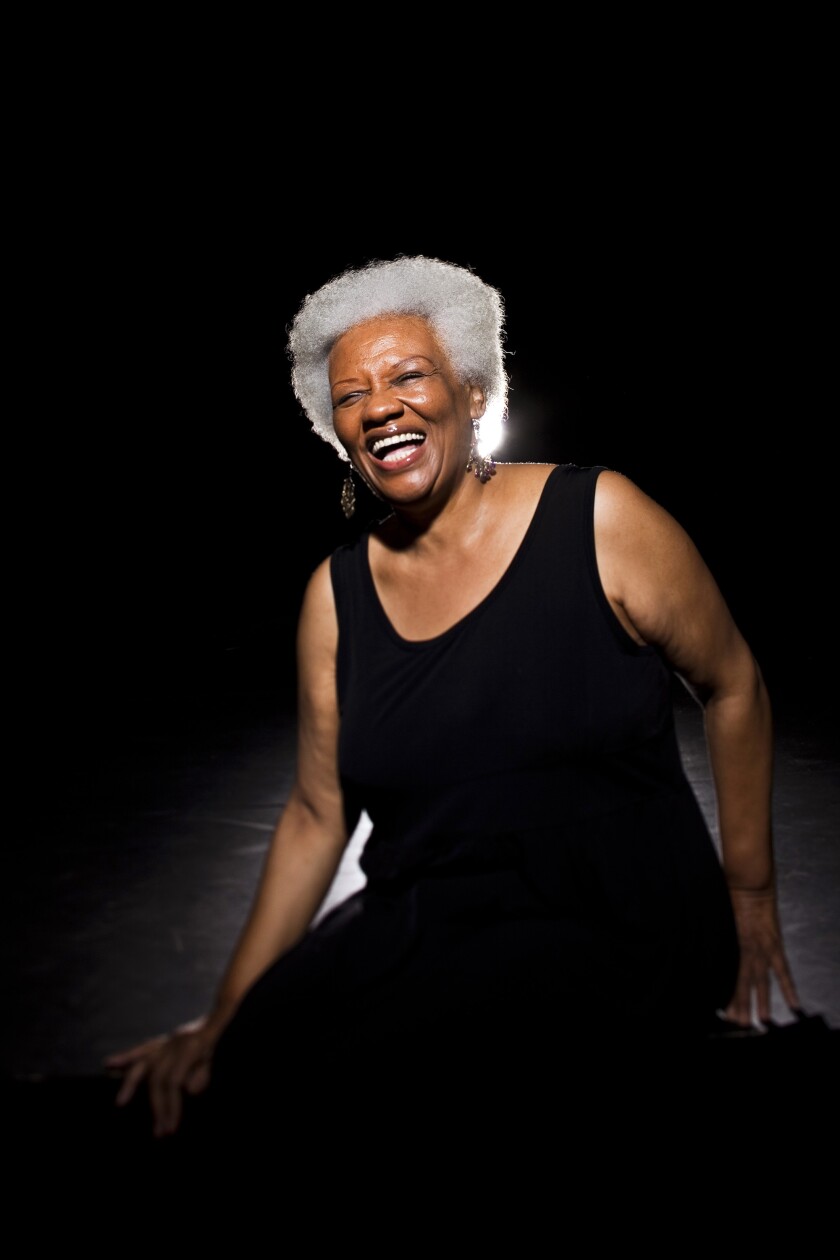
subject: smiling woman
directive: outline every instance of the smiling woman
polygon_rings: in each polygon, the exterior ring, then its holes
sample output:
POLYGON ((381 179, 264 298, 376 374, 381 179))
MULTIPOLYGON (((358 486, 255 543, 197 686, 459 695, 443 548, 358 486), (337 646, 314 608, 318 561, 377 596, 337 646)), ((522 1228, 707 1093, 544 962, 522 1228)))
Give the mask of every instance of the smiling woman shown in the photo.
POLYGON ((472 422, 477 426, 486 409, 482 386, 459 379, 438 339, 426 321, 415 316, 399 315, 364 322, 340 336, 330 352, 329 365, 335 434, 355 469, 378 497, 407 506, 413 502, 434 502, 462 488, 464 470, 469 462, 473 437, 472 422))
POLYGON ((254 902, 210 1013, 194 1024, 110 1057, 109 1067, 124 1073, 118 1101, 126 1106, 146 1087, 156 1133, 225 1141, 273 1133, 278 1119, 297 1136, 346 1107, 348 1078, 363 1114, 411 1086, 414 1105, 482 1097, 486 1082, 548 1094, 560 1067, 582 1073, 608 1056, 611 1077, 634 1089, 641 1055, 648 1066, 702 1052, 722 1016, 747 1029, 770 1019, 771 984, 792 1009, 799 1006, 778 919, 771 830, 772 733, 768 695, 757 663, 692 540, 671 516, 620 473, 598 466, 495 462, 480 444, 482 426, 505 415, 502 295, 465 268, 420 256, 375 263, 344 273, 305 300, 289 333, 293 385, 310 423, 379 497, 381 517, 318 564, 304 595, 298 631, 298 742, 295 781, 276 828, 254 902), (673 678, 682 678, 703 708, 720 825, 721 861, 680 759, 672 702, 673 678), (360 861, 366 883, 320 919, 315 918, 362 815, 371 823, 360 861))
POLYGON ((377 263, 341 274, 305 299, 291 329, 289 342, 294 390, 316 432, 335 447, 342 458, 348 458, 333 427, 333 395, 324 369, 331 346, 350 329, 382 315, 407 315, 422 319, 445 352, 460 382, 473 381, 485 394, 485 410, 481 422, 487 432, 497 432, 506 412, 507 388, 503 346, 504 307, 501 295, 469 270, 437 259, 402 257, 384 265, 377 263))

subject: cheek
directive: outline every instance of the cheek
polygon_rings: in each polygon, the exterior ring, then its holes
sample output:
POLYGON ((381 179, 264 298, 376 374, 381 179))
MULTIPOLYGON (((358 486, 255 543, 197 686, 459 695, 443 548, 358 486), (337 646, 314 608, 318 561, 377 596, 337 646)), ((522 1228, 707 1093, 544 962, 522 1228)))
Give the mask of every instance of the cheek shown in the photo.
POLYGON ((411 390, 405 390, 400 393, 399 400, 403 405, 414 410, 426 412, 440 407, 441 401, 436 395, 434 391, 426 387, 418 387, 411 390))
POLYGON ((354 422, 352 415, 345 411, 335 411, 333 414, 333 429, 340 442, 344 445, 351 440, 358 427, 354 422))
POLYGON ((405 405, 434 418, 449 418, 455 416, 469 415, 470 407, 470 399, 462 394, 437 382, 422 385, 424 386, 403 394, 402 400, 405 405))

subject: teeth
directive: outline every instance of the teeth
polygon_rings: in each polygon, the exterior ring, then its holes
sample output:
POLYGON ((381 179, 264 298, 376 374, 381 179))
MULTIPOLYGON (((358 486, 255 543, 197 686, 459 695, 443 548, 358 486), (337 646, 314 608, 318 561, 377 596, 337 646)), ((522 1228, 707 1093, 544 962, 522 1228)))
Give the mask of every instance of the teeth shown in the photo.
POLYGON ((412 432, 391 436, 376 440, 371 448, 372 454, 376 455, 381 451, 386 448, 399 443, 416 442, 422 442, 424 439, 424 435, 420 433, 412 432))

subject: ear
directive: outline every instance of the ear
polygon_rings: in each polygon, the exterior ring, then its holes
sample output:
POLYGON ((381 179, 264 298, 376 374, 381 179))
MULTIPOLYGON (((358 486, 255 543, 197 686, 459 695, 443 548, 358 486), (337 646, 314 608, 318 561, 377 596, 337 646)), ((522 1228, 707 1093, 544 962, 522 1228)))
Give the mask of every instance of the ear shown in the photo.
POLYGON ((479 419, 484 415, 486 408, 486 399, 483 389, 477 385, 470 385, 470 413, 472 419, 479 419))

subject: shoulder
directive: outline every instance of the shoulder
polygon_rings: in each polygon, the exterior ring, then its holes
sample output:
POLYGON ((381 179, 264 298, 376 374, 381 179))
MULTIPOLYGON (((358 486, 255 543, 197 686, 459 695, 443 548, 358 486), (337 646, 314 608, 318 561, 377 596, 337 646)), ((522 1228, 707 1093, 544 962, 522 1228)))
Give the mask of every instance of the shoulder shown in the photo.
POLYGON ((304 591, 299 622, 299 645, 302 650, 311 648, 322 649, 334 646, 337 634, 336 610, 331 571, 333 557, 326 557, 318 565, 309 578, 304 591))
POLYGON ((297 670, 299 745, 304 751, 311 751, 325 732, 333 732, 337 721, 336 668, 338 633, 329 557, 320 562, 309 578, 304 593, 297 634, 297 670))
POLYGON ((498 463, 497 470, 501 475, 498 480, 500 488, 504 487, 503 499, 516 501, 525 506, 534 503, 539 497, 552 474, 559 466, 551 463, 498 463))
POLYGON ((333 556, 331 555, 322 559, 310 575, 305 588, 304 597, 304 603, 318 603, 331 595, 331 575, 333 556))
POLYGON ((696 649, 695 640, 719 641, 722 626, 728 625, 729 615, 715 581, 689 534, 674 517, 628 477, 607 470, 598 477, 595 500, 594 525, 597 565, 605 594, 625 627, 641 641, 660 645, 672 662, 685 662, 696 649))
POLYGON ((513 484, 525 486, 542 484, 558 465, 553 463, 541 462, 513 462, 509 463, 498 461, 496 470, 501 473, 504 479, 513 484))
POLYGON ((670 513, 626 475, 610 469, 600 469, 595 488, 594 515, 596 541, 600 549, 610 548, 625 558, 632 554, 649 555, 671 550, 682 551, 691 545, 690 539, 680 524, 670 513))
POLYGON ((614 512, 644 510, 648 503, 654 502, 639 486, 623 473, 606 467, 599 467, 592 470, 597 477, 596 494, 596 503, 598 511, 605 517, 614 512))
POLYGON ((524 494, 539 493, 546 484, 550 482, 559 488, 575 486, 584 494, 587 487, 592 487, 597 483, 620 480, 632 486, 631 482, 621 474, 610 470, 604 465, 584 465, 568 462, 562 463, 523 463, 499 465, 512 486, 521 489, 524 494))

